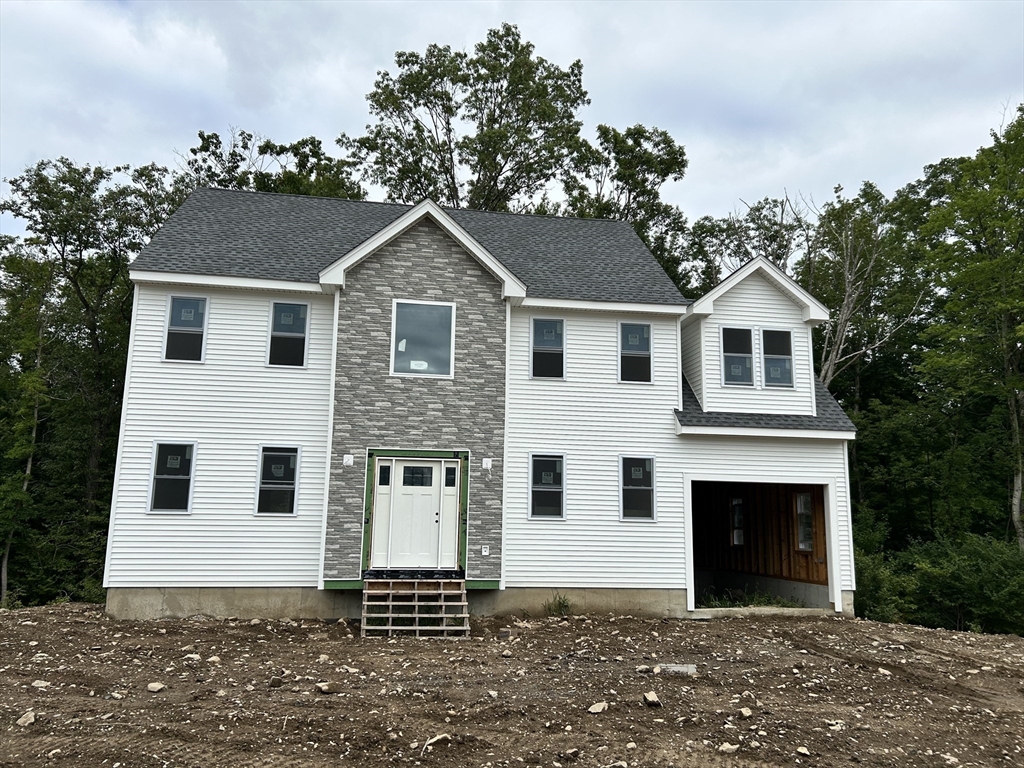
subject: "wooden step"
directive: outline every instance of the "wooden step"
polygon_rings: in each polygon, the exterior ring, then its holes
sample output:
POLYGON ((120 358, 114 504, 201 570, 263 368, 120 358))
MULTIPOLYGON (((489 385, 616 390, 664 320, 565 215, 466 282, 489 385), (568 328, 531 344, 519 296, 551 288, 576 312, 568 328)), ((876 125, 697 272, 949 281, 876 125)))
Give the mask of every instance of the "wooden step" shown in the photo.
POLYGON ((361 632, 362 637, 406 635, 418 637, 467 637, 470 631, 468 607, 464 580, 442 579, 408 580, 368 579, 364 581, 361 632))

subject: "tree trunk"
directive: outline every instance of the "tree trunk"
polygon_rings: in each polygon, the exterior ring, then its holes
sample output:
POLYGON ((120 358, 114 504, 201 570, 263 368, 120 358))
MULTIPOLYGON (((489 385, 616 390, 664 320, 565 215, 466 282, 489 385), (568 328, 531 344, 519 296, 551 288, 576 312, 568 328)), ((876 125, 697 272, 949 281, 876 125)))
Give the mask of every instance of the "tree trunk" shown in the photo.
POLYGON ((8 534, 3 553, 0 559, 0 606, 6 605, 6 599, 8 588, 8 568, 9 556, 13 539, 14 530, 13 526, 8 534))
POLYGON ((1022 506, 1024 506, 1024 437, 1022 433, 1024 418, 1024 392, 1011 391, 1009 397, 1011 433, 1013 447, 1014 467, 1013 488, 1011 498, 1011 517, 1016 533, 1018 546, 1024 553, 1024 515, 1022 515, 1022 506))

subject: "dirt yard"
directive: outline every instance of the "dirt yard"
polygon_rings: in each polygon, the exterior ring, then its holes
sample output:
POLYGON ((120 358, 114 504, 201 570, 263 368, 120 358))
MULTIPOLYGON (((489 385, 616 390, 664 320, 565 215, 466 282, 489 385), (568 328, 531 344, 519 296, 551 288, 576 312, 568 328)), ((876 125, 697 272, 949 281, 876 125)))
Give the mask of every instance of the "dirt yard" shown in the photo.
POLYGON ((738 618, 708 621, 647 620, 611 615, 518 621, 475 621, 471 640, 359 639, 358 628, 339 623, 217 620, 205 617, 147 622, 112 621, 95 605, 65 605, 0 612, 0 765, 7 766, 341 766, 563 766, 772 766, 777 765, 1024 766, 1024 637, 984 636, 838 618, 738 618))

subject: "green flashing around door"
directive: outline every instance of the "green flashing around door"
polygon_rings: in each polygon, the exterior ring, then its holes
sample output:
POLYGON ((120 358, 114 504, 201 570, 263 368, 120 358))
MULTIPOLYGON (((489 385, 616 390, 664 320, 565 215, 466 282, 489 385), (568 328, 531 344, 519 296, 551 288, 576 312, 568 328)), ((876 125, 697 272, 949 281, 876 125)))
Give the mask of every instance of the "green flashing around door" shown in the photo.
MULTIPOLYGON (((461 468, 460 477, 460 527, 459 566, 465 572, 468 535, 468 485, 469 451, 419 450, 399 450, 383 449, 368 451, 364 500, 364 512, 362 558, 361 571, 369 568, 372 527, 373 494, 375 486, 375 458, 381 457, 439 459, 459 459, 461 468)), ((337 587, 340 588, 362 588, 361 587, 337 587)))
POLYGON ((495 590, 500 588, 500 580, 466 580, 466 590, 489 590, 493 589, 495 590))
POLYGON ((362 580, 324 580, 324 589, 351 590, 359 590, 363 589, 364 584, 362 580))

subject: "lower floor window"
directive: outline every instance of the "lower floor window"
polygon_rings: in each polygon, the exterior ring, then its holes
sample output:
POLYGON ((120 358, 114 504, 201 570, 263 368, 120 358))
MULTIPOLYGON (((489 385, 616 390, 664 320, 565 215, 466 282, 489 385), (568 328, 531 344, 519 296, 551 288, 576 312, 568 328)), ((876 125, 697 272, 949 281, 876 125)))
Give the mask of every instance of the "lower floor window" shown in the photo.
POLYGON ((187 512, 190 507, 191 475, 194 448, 194 443, 157 443, 150 511, 166 511, 187 512))
POLYGON ((621 457, 621 503, 622 519, 654 520, 654 458, 621 457))
POLYGON ((531 485, 530 516, 537 518, 564 518, 564 490, 563 457, 556 455, 532 455, 531 460, 531 485))
POLYGON ((797 550, 803 552, 813 552, 814 546, 813 514, 812 497, 810 493, 799 493, 795 495, 797 538, 797 550))
POLYGON ((261 465, 257 509, 257 513, 278 514, 293 514, 295 510, 296 482, 298 458, 298 449, 286 447, 263 447, 261 454, 261 465))

